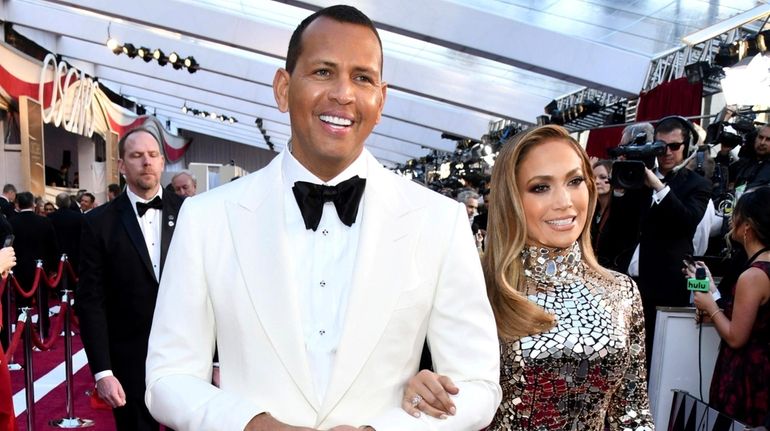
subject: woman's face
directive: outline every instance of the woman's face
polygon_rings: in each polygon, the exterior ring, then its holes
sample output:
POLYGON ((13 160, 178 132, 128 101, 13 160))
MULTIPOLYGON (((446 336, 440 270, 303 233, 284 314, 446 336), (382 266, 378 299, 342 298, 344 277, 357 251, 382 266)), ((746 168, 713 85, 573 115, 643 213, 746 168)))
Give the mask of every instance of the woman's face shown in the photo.
POLYGON ((585 178, 586 172, 583 172, 583 161, 571 144, 563 140, 548 140, 533 147, 520 162, 516 174, 516 178, 526 220, 528 244, 556 248, 566 248, 578 239, 586 223, 589 193, 585 178))
POLYGON ((604 195, 610 192, 610 182, 609 173, 604 165, 598 165, 593 168, 593 173, 596 185, 597 193, 599 196, 604 195))

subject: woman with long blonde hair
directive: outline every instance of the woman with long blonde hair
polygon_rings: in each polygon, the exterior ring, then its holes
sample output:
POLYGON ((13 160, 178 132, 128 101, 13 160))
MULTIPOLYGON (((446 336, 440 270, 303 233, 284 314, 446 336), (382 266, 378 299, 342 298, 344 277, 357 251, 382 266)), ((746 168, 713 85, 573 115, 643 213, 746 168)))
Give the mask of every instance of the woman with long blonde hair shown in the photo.
MULTIPOLYGON (((605 269, 598 264, 591 247, 590 218, 594 213, 597 193, 589 160, 584 150, 562 127, 549 125, 527 130, 514 137, 504 145, 496 160, 491 183, 494 202, 489 211, 487 246, 483 261, 489 299, 495 314, 501 346, 501 382, 504 400, 488 430, 605 430, 605 423, 613 430, 654 430, 647 399, 643 315, 638 291, 631 278, 605 269)), ((405 391, 403 408, 414 416, 424 413, 451 421, 455 410, 449 395, 459 392, 447 377, 423 370, 410 381, 405 391)))

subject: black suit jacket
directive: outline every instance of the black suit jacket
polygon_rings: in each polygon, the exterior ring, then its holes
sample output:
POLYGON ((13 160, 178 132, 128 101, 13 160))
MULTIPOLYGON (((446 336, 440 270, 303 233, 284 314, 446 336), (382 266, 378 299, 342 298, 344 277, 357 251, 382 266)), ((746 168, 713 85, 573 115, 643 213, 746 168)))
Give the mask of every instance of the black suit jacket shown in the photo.
POLYGON ((16 215, 14 203, 8 201, 4 196, 0 196, 0 209, 7 219, 9 220, 16 215))
POLYGON ((41 258, 44 262, 44 267, 48 272, 57 269, 59 257, 57 242, 53 226, 50 220, 31 211, 27 211, 19 213, 9 220, 14 232, 15 238, 13 246, 16 254, 17 263, 13 270, 16 277, 24 290, 30 290, 36 268, 36 261, 41 258))
POLYGON ((13 233, 12 227, 6 218, 5 214, 0 214, 0 246, 1 248, 4 241, 7 236, 13 233))
MULTIPOLYGON (((111 202, 96 208, 85 216, 81 239, 80 278, 76 293, 76 311, 80 320, 81 336, 93 374, 110 369, 119 380, 127 394, 134 397, 143 397, 145 385, 145 363, 148 341, 158 289, 158 285, 140 227, 128 197, 125 192, 111 202)), ((173 193, 163 193, 163 200, 161 242, 161 269, 165 260, 182 200, 173 193)))
POLYGON ((61 208, 48 215, 49 220, 53 223, 59 247, 61 253, 66 253, 69 261, 73 268, 77 272, 79 265, 80 245, 81 233, 83 221, 83 215, 68 208, 61 208))
MULTIPOLYGON (((697 226, 704 216, 711 194, 712 184, 702 176, 684 167, 670 179, 666 178, 666 183, 670 188, 670 192, 659 204, 649 205, 641 224, 639 242, 640 246, 638 283, 641 295, 645 296, 657 306, 686 306, 689 302, 689 292, 686 288, 686 280, 681 271, 684 257, 693 253, 693 237, 697 226)), ((651 192, 646 202, 651 203, 651 192)))
POLYGON ((604 267, 623 273, 627 273, 630 262, 639 240, 639 231, 643 218, 649 208, 652 190, 647 188, 632 190, 625 190, 623 196, 615 196, 613 190, 609 205, 609 212, 603 230, 599 231, 598 227, 592 227, 592 233, 596 246, 596 255, 599 262, 604 267))

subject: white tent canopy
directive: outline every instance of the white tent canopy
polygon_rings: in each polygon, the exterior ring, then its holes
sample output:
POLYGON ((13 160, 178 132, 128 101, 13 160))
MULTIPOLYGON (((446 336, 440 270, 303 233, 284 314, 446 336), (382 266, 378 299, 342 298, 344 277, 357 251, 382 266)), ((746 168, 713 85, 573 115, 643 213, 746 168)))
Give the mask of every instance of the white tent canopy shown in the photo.
MULTIPOLYGON (((420 0, 360 1, 350 2, 371 17, 380 29, 384 47, 384 78, 390 85, 384 116, 367 145, 383 163, 394 164, 426 155, 431 149, 453 151, 456 143, 441 137, 443 133, 477 139, 488 131, 490 122, 506 119, 532 124, 548 102, 586 87, 625 97, 639 95, 653 57, 682 45, 682 37, 753 9, 767 7, 766 0, 420 0)), ((0 18, 14 25, 14 29, 88 73, 115 92, 136 101, 174 126, 264 148, 268 145, 253 122, 260 117, 277 150, 285 146, 290 134, 288 115, 277 111, 271 87, 275 69, 282 66, 291 33, 303 17, 336 1, 205 0, 5 0, 0 3, 0 18), (202 68, 195 74, 112 53, 105 44, 109 37, 131 44, 194 57, 202 68), (186 106, 237 118, 236 125, 187 115, 180 108, 186 106)))

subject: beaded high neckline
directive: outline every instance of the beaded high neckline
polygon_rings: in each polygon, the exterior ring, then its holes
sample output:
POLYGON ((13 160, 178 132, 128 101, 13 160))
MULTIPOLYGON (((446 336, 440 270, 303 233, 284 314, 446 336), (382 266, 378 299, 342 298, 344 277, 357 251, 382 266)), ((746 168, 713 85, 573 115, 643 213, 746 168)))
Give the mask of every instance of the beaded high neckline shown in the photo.
POLYGON ((564 248, 552 248, 540 246, 529 246, 524 249, 521 256, 524 269, 524 273, 526 277, 538 282, 550 284, 561 284, 567 281, 573 280, 577 277, 582 276, 584 269, 584 265, 582 265, 582 254, 578 243, 574 242, 571 246, 564 248))

